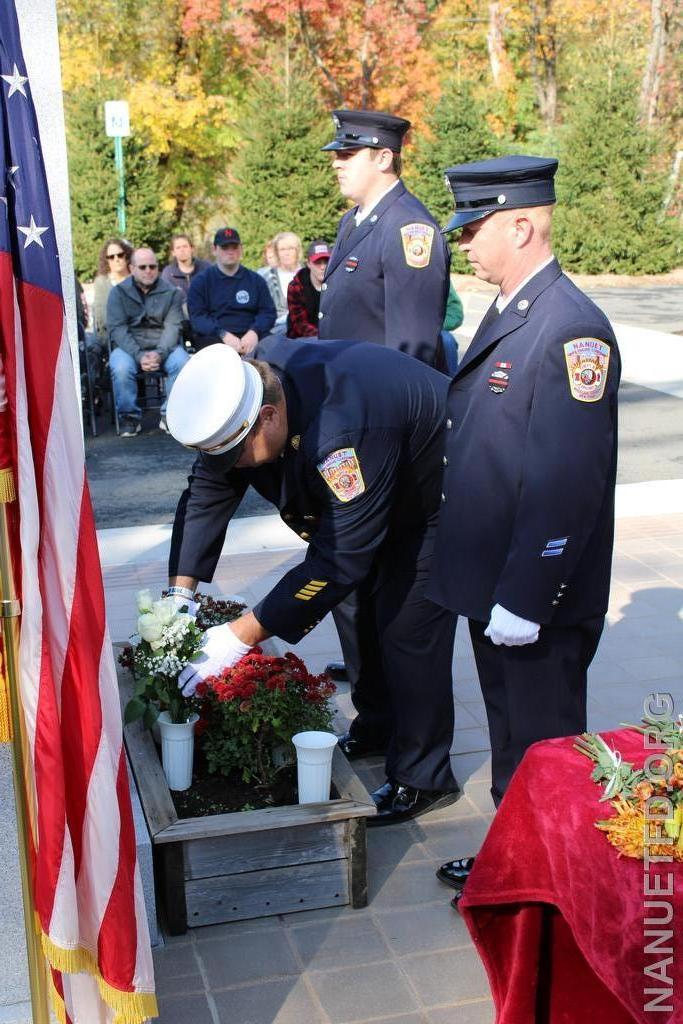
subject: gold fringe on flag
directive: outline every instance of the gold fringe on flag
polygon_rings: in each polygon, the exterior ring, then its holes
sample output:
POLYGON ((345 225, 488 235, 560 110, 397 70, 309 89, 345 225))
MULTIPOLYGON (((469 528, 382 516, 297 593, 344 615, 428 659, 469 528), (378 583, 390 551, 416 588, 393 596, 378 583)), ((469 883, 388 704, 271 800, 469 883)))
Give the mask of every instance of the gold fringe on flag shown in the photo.
POLYGON ((0 469, 0 503, 9 503, 16 500, 16 491, 13 470, 10 468, 0 469))
POLYGON ((5 663, 2 650, 0 647, 0 743, 8 743, 13 741, 13 734, 10 709, 9 689, 9 685, 5 669, 5 663))
MULTIPOLYGON (((66 974, 89 973, 96 981, 101 998, 115 1013, 113 1024, 142 1024, 152 1018, 159 1017, 156 996, 152 993, 141 993, 127 992, 114 988, 102 978, 96 961, 92 954, 81 947, 71 950, 64 949, 54 944, 45 933, 41 931, 41 937, 43 950, 50 964, 55 970, 66 974)), ((55 1002, 55 1011, 59 1017, 59 1007, 55 1002)), ((53 990, 53 1002, 55 994, 59 998, 57 993, 53 990)))
POLYGON ((53 977, 50 971, 50 994, 54 1012, 59 1024, 67 1024, 66 1010, 63 998, 62 997, 55 986, 53 977))

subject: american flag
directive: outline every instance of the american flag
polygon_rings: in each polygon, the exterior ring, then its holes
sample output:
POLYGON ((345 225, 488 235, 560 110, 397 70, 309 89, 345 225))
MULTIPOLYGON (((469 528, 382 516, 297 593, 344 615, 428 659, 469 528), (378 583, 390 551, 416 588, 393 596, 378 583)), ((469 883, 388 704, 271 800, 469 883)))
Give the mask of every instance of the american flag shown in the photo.
POLYGON ((26 727, 26 782, 31 820, 31 862, 35 907, 51 972, 54 1007, 64 1024, 136 1024, 157 1015, 150 944, 138 866, 114 663, 106 624, 103 585, 87 481, 73 365, 65 325, 58 253, 38 130, 13 0, 0 3, 0 346, 7 376, 11 447, 9 462, 14 466, 20 525, 13 555, 21 602, 19 695, 26 727))

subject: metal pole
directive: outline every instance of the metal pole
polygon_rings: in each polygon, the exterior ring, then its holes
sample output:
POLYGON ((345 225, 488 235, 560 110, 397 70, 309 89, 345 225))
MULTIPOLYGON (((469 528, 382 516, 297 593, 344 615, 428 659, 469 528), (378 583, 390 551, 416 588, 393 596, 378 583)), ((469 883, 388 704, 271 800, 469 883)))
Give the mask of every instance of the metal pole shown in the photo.
POLYGON ((121 136, 114 137, 115 163, 118 175, 118 193, 117 212, 119 229, 122 236, 125 237, 126 229, 125 194, 125 178, 123 152, 122 140, 121 136))
MULTIPOLYGON (((30 823, 24 762, 26 749, 24 727, 18 693, 18 667, 20 603, 16 598, 9 540, 8 502, 0 499, 0 617, 2 621, 3 648, 7 686, 9 695, 12 730, 13 770, 19 858, 24 914, 28 968, 33 1024, 50 1024, 47 990, 46 964, 36 924, 29 864, 29 844, 28 840, 30 823)), ((2 473, 11 473, 10 469, 2 473)))

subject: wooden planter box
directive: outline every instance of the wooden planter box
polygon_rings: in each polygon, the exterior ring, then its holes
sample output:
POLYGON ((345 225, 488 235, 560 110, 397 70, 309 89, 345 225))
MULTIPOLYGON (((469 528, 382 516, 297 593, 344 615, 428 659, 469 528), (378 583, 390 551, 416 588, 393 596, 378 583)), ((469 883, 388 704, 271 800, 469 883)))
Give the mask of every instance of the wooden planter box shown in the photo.
MULTIPOLYGON (((372 799, 338 747, 334 752, 331 783, 338 796, 329 802, 181 819, 177 816, 152 736, 139 722, 124 727, 124 739, 153 846, 157 898, 164 908, 167 930, 175 936, 192 927, 342 905, 361 907, 367 905, 366 817, 377 813, 372 799)), ((122 708, 132 696, 133 678, 116 660, 122 708)), ((116 659, 123 645, 114 646, 116 659)))

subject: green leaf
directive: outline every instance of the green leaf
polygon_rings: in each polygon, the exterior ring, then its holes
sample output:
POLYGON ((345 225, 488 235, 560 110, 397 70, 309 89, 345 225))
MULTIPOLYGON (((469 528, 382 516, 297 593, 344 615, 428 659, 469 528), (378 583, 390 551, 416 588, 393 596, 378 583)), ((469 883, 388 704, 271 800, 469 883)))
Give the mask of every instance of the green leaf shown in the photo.
POLYGON ((129 724, 138 720, 144 715, 148 706, 146 702, 136 697, 131 699, 126 706, 124 714, 124 723, 129 724))
POLYGON ((151 728, 156 721, 160 713, 158 707, 152 703, 148 703, 143 718, 143 723, 146 728, 151 728))

